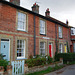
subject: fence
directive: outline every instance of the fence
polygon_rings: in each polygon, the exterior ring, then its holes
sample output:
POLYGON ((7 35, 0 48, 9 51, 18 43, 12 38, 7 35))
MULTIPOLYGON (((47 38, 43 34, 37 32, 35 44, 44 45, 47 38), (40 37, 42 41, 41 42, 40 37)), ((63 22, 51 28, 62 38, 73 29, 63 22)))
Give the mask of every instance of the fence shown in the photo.
POLYGON ((12 61, 12 65, 11 63, 12 67, 12 75, 20 75, 24 74, 24 60, 20 61, 12 61))

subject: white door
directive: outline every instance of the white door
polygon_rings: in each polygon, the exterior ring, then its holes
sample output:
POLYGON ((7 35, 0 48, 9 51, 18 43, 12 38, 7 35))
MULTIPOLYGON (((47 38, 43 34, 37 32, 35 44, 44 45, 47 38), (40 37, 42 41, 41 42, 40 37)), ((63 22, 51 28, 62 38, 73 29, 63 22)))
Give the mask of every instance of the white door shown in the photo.
POLYGON ((1 53, 2 53, 4 57, 2 57, 8 61, 9 61, 9 40, 7 39, 2 39, 1 42, 1 53))

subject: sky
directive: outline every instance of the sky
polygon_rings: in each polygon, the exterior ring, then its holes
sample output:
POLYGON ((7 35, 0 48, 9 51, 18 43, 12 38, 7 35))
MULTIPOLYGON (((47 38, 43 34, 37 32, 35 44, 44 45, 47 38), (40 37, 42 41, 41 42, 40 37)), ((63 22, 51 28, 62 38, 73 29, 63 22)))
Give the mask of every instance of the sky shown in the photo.
MULTIPOLYGON (((39 14, 43 15, 44 16, 45 16, 45 12, 48 7, 50 11, 50 16, 62 22, 66 23, 66 20, 68 20, 70 26, 71 26, 75 27, 75 0, 19 0, 21 1, 20 5, 22 6, 20 7, 23 7, 27 9, 32 10, 31 8, 35 2, 40 6, 39 9, 39 14)), ((6 0, 8 1, 10 0, 6 0)))

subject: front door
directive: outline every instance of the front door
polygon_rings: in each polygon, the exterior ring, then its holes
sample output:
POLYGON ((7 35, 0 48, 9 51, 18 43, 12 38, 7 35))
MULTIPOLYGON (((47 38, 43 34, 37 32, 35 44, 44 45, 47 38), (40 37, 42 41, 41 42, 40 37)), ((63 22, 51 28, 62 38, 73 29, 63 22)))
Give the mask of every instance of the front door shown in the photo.
POLYGON ((53 53, 52 48, 53 50, 52 43, 49 43, 49 53, 50 57, 53 57, 53 53))
POLYGON ((65 51, 63 52, 67 53, 67 45, 65 43, 64 48, 65 51))
POLYGON ((2 57, 8 61, 9 61, 9 40, 7 39, 1 39, 1 53, 2 53, 4 57, 2 57))

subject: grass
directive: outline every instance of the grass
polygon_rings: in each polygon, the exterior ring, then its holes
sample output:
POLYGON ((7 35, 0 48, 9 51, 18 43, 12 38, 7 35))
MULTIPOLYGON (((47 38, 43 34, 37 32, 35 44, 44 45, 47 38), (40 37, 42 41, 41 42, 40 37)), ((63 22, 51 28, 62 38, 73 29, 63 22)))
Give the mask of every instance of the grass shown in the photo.
POLYGON ((63 65, 59 66, 56 65, 56 66, 52 68, 53 67, 49 67, 45 70, 43 70, 41 71, 28 74, 24 74, 27 75, 43 75, 51 72, 62 68, 65 67, 63 65))

